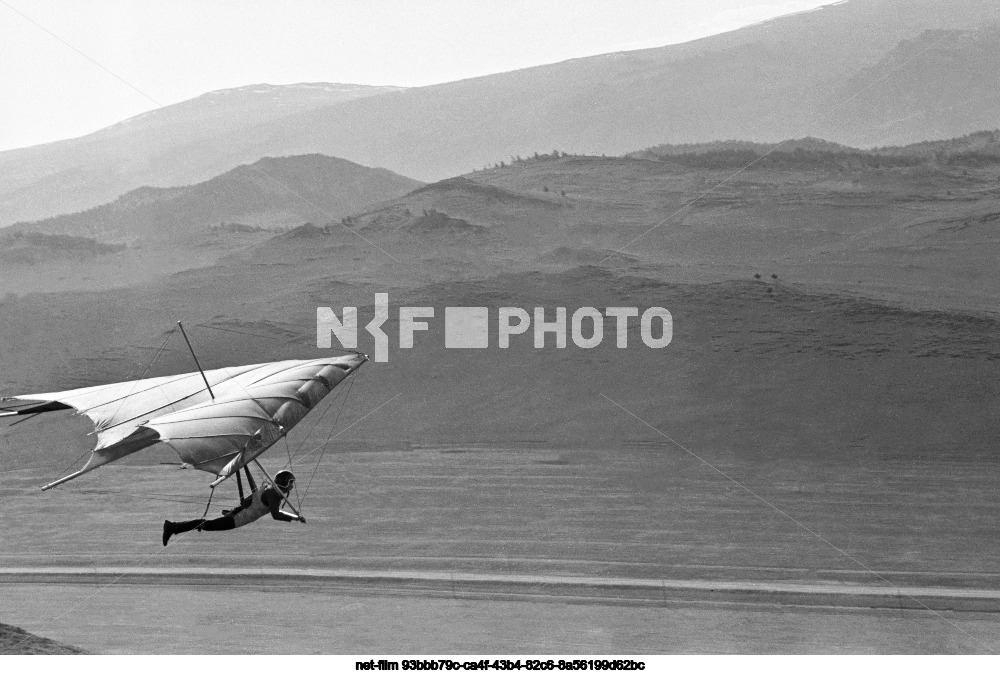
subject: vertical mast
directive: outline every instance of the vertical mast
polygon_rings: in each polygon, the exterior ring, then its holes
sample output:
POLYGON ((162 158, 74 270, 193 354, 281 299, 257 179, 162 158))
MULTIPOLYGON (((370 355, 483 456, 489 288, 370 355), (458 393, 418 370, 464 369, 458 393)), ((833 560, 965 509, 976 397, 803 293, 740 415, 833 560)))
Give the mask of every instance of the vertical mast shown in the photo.
POLYGON ((187 344, 202 377, 205 383, 209 393, 213 401, 215 400, 214 394, 212 390, 205 374, 199 362, 191 344, 188 338, 181 322, 178 319, 177 323, 187 344))

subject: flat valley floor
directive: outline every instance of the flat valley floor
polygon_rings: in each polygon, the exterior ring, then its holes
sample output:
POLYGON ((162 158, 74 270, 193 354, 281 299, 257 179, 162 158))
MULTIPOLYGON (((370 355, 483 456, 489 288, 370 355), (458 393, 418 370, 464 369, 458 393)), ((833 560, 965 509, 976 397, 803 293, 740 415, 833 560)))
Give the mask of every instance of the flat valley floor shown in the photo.
MULTIPOLYGON (((200 516, 208 477, 170 465, 109 466, 50 493, 36 490, 50 476, 31 468, 7 473, 5 490, 12 506, 3 517, 4 541, 0 562, 3 568, 80 567, 156 570, 181 569, 314 569, 377 574, 452 573, 702 582, 793 582, 819 587, 896 587, 992 592, 1000 572, 996 537, 984 535, 998 508, 993 489, 1000 469, 981 459, 964 464, 953 457, 867 461, 845 450, 841 460, 742 463, 705 451, 700 455, 738 481, 746 490, 670 444, 595 449, 545 446, 447 446, 344 452, 326 456, 302 502, 309 524, 265 522, 234 532, 186 534, 161 547, 161 520, 200 516)), ((26 576, 3 584, 2 622, 98 653, 986 653, 1000 650, 1000 601, 972 611, 924 608, 900 598, 897 608, 800 606, 713 599, 705 593, 688 600, 664 591, 661 602, 617 602, 614 598, 513 600, 500 591, 491 596, 355 585, 351 588, 279 581, 260 587, 225 579, 202 585, 95 579, 88 583, 50 582, 26 576)), ((211 511, 229 505, 220 493, 211 511)))

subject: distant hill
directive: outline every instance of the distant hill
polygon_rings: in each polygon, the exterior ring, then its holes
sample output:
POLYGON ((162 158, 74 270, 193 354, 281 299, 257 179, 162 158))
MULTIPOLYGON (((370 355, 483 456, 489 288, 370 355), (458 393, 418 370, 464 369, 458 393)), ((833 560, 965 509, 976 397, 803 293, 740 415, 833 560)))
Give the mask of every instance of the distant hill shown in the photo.
POLYGON ((306 221, 339 219, 369 205, 401 196, 423 184, 383 169, 368 168, 345 160, 319 155, 261 159, 253 164, 239 167, 205 182, 183 187, 166 188, 144 187, 126 193, 113 202, 83 212, 12 226, 11 231, 91 237, 104 242, 124 243, 141 239, 181 241, 214 230, 239 233, 298 226, 306 221))
POLYGON ((744 140, 724 140, 701 143, 669 144, 662 144, 637 152, 627 153, 626 156, 651 158, 657 156, 669 156, 689 154, 698 154, 725 151, 736 151, 751 150, 761 154, 778 148, 784 151, 790 151, 798 149, 810 151, 843 152, 856 152, 861 151, 854 148, 813 137, 785 140, 778 143, 763 143, 744 140))
POLYGON ((85 259, 100 255, 106 255, 120 251, 124 246, 102 243, 90 238, 55 234, 27 233, 15 231, 8 233, 0 233, 0 262, 8 264, 31 264, 58 259, 85 259))
POLYGON ((978 158, 993 160, 1000 159, 1000 130, 976 132, 959 138, 923 142, 913 144, 903 147, 894 147, 878 148, 875 152, 884 155, 900 154, 918 157, 928 160, 967 161, 974 161, 978 158))
POLYGON ((751 169, 769 166, 784 166, 791 168, 822 164, 843 167, 861 167, 915 166, 921 164, 994 162, 1000 158, 1000 130, 976 132, 959 138, 869 149, 858 149, 814 138, 788 140, 777 143, 756 143, 748 141, 717 141, 709 143, 672 145, 665 144, 630 153, 625 156, 632 158, 675 162, 688 166, 711 168, 751 169))
POLYGON ((251 163, 265 155, 244 152, 250 129, 301 112, 357 98, 400 90, 396 87, 374 87, 349 84, 307 83, 281 86, 261 84, 211 92, 197 98, 144 113, 97 132, 79 138, 0 153, 0 226, 84 209, 103 203, 141 185, 174 186, 200 182, 244 163, 251 163))

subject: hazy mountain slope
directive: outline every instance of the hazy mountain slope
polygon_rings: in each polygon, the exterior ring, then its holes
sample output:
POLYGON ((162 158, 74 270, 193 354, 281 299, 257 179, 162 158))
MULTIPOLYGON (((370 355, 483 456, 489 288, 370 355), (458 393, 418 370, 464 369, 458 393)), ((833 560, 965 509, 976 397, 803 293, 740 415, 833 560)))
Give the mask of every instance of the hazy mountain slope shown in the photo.
POLYGON ((861 71, 837 87, 832 98, 837 101, 850 99, 848 103, 833 108, 829 114, 820 114, 821 123, 812 127, 818 135, 856 145, 870 146, 943 138, 982 129, 992 129, 1000 126, 1000 90, 996 86, 995 74, 1000 68, 1000 24, 995 24, 973 31, 928 30, 913 39, 902 42, 872 66, 861 71))
POLYGON ((1000 124, 1000 106, 991 75, 1000 65, 1000 49, 990 26, 1000 22, 1000 5, 974 0, 944 3, 937 0, 852 0, 844 3, 682 45, 595 57, 397 93, 304 113, 271 126, 258 151, 288 147, 300 151, 312 148, 400 171, 426 181, 519 155, 555 149, 576 152, 615 154, 656 143, 708 141, 726 138, 770 140, 809 135, 854 145, 900 143, 965 133, 1000 124), (955 107, 970 106, 956 115, 955 107))
POLYGON ((348 161, 321 155, 301 156, 263 159, 249 166, 241 166, 205 182, 184 187, 166 188, 145 187, 126 193, 113 202, 82 212, 14 226, 12 230, 88 236, 105 241, 132 241, 138 239, 165 239, 179 241, 192 237, 199 238, 211 228, 224 224, 271 228, 301 225, 304 221, 339 219, 371 204, 397 197, 419 187, 421 183, 383 169, 368 168, 348 161))
POLYGON ((278 86, 262 84, 211 92, 194 99, 147 112, 97 132, 79 138, 0 153, 0 225, 73 211, 107 201, 139 185, 175 185, 196 182, 263 156, 241 153, 246 135, 251 127, 299 112, 347 100, 393 91, 397 87, 372 87, 348 84, 315 83, 278 86))
MULTIPOLYGON (((436 180, 517 155, 553 150, 615 154, 661 143, 698 142, 730 138, 766 141, 810 135, 852 145, 904 143, 1000 126, 1000 103, 992 74, 1000 69, 1000 50, 994 26, 1000 23, 1000 5, 990 0, 852 0, 685 44, 587 58, 435 86, 398 91, 375 88, 336 93, 334 104, 280 107, 282 117, 272 119, 259 110, 236 126, 209 124, 200 136, 189 124, 165 125, 147 133, 144 118, 113 133, 109 129, 82 139, 0 154, 0 224, 93 206, 141 184, 168 186, 200 180, 261 157, 319 152, 389 169, 424 180, 436 180)), ((211 94, 189 103, 193 115, 212 118, 211 94)), ((260 96, 300 95, 280 87, 260 96)))

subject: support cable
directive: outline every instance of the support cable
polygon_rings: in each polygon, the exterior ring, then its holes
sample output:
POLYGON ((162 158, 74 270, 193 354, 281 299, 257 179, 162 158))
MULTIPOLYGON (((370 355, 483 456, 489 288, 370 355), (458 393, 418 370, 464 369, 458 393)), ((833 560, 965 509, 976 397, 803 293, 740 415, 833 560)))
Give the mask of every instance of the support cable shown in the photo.
POLYGON ((172 328, 169 332, 140 376, 134 381, 129 393, 120 399, 119 404, 111 418, 116 417, 124 403, 134 392, 140 381, 144 379, 164 349, 168 341, 176 331, 176 328, 172 328))
MULTIPOLYGON (((143 380, 153 366, 169 340, 176 330, 174 327, 167 335, 139 378, 134 381, 129 393, 122 397, 111 418, 114 418, 121 410, 126 400, 133 395, 135 389, 141 380, 143 380)), ((95 450, 88 449, 71 463, 68 467, 62 470, 61 473, 65 474, 85 456, 95 450)), ((83 414, 79 410, 77 414, 83 414)))
POLYGON ((214 401, 215 397, 210 385, 190 342, 183 327, 182 323, 178 319, 177 324, 180 329, 186 343, 197 366, 212 400, 214 401))
MULTIPOLYGON (((336 402, 344 391, 344 389, 338 389, 335 395, 330 396, 329 403, 326 408, 320 416, 300 442, 296 450, 294 451, 293 456, 298 456, 303 448, 307 440, 322 422, 325 417, 334 406, 336 402)), ((289 461, 289 467, 291 464, 289 461)))
MULTIPOLYGON (((286 345, 295 343, 298 344, 303 344, 301 337, 295 337, 288 339, 281 337, 252 333, 233 329, 214 326, 202 323, 194 325, 193 327, 202 328, 248 336, 257 338, 274 340, 286 345)), ((341 351, 347 353, 357 353, 356 350, 332 346, 327 348, 337 351, 341 351)))
MULTIPOLYGON (((287 465, 290 471, 292 468, 292 457, 288 440, 287 434, 285 434, 284 439, 286 448, 286 452, 288 457, 288 461, 287 465)), ((302 503, 301 498, 299 495, 299 490, 295 488, 296 498, 297 502, 299 511, 303 510, 302 509, 302 503)))
POLYGON ((341 415, 347 403, 348 398, 355 382, 355 378, 353 376, 344 395, 344 399, 336 418, 331 428, 327 438, 322 445, 323 449, 315 465, 305 488, 300 499, 300 504, 305 500, 314 478, 320 466, 328 446, 339 421, 341 415))

